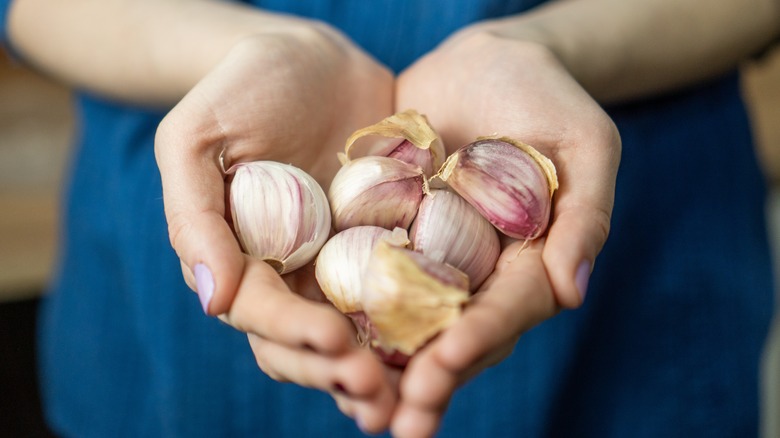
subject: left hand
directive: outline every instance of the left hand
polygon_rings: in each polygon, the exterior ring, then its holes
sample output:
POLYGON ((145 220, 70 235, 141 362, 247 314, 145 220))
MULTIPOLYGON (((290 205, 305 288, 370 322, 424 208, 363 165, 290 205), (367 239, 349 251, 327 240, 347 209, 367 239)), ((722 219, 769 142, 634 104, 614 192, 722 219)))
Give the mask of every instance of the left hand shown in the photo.
POLYGON ((610 118, 545 47, 535 43, 504 39, 477 27, 456 34, 401 74, 397 82, 396 111, 413 108, 426 115, 442 137, 449 153, 481 136, 497 134, 512 137, 532 145, 550 158, 556 165, 560 186, 554 197, 553 216, 547 234, 519 252, 522 242, 505 239, 504 249, 494 272, 468 305, 461 319, 413 357, 399 381, 400 398, 391 423, 393 434, 405 437, 429 436, 435 433, 453 392, 468 379, 507 357, 522 334, 540 322, 555 315, 561 308, 576 308, 582 303, 593 264, 608 236, 621 144, 616 128, 610 118))

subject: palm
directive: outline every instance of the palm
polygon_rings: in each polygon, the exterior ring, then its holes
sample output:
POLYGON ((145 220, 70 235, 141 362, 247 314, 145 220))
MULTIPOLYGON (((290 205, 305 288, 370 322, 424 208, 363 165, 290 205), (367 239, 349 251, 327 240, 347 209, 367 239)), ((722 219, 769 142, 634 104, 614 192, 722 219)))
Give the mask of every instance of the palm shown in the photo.
MULTIPOLYGON (((299 40, 260 36, 238 44, 202 81, 195 86, 166 118, 165 128, 192 141, 187 147, 203 154, 208 161, 206 172, 200 175, 200 183, 222 190, 223 184, 222 166, 228 168, 234 163, 258 160, 270 160, 292 164, 310 173, 326 189, 339 165, 336 153, 343 149, 345 140, 352 131, 386 117, 391 111, 393 78, 390 73, 360 52, 342 50, 338 45, 343 43, 336 37, 311 40, 299 40)), ((304 269, 285 277, 292 290, 311 298, 320 298, 312 270, 304 269)), ((225 191, 211 203, 215 209, 229 221, 229 208, 225 203, 225 191)), ((168 169, 160 166, 164 178, 168 169)))
POLYGON ((238 47, 194 89, 179 105, 193 131, 214 133, 211 141, 224 149, 228 163, 258 159, 265 159, 291 163, 309 172, 324 185, 328 183, 338 167, 336 152, 342 148, 344 141, 353 130, 387 116, 391 110, 392 77, 387 71, 360 54, 342 52, 332 42, 291 42, 269 37, 261 37, 238 47))

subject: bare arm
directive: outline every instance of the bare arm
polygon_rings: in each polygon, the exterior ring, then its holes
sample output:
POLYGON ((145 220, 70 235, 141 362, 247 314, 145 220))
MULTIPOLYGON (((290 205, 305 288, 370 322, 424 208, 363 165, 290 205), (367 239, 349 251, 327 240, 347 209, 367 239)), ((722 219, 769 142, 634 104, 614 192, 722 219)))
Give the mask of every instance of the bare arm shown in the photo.
POLYGON ((744 59, 762 49, 780 34, 780 3, 776 0, 723 0, 714 2, 699 0, 653 0, 639 1, 605 0, 561 0, 540 7, 530 13, 488 23, 485 28, 500 36, 538 42, 550 49, 571 73, 596 99, 604 102, 617 101, 675 88, 731 69, 744 59))
POLYGON ((267 13, 235 3, 204 0, 80 0, 65 2, 38 0, 17 0, 12 4, 9 16, 9 32, 12 45, 27 60, 47 73, 76 86, 130 101, 157 104, 173 104, 182 97, 241 39, 250 35, 299 33, 302 37, 313 31, 312 23, 293 17, 267 13))

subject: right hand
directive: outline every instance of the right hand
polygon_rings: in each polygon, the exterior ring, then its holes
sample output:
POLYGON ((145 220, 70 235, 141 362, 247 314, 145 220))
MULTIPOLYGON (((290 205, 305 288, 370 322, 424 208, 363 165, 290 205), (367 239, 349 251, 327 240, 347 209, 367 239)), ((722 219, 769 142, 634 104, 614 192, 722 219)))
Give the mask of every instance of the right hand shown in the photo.
POLYGON ((292 164, 310 173, 326 189, 339 166, 336 155, 351 132, 389 116, 393 109, 393 75, 366 55, 339 33, 315 23, 289 34, 263 34, 239 40, 220 62, 176 105, 159 126, 154 147, 162 180, 165 209, 171 242, 181 261, 183 273, 188 285, 199 293, 205 313, 217 316, 248 335, 259 366, 272 378, 332 392, 343 412, 356 417, 366 431, 384 430, 395 402, 395 391, 386 370, 371 353, 356 346, 354 330, 348 320, 329 305, 304 298, 322 296, 311 269, 304 268, 282 278, 266 263, 243 254, 226 218, 226 188, 219 158, 223 153, 226 166, 242 161, 271 160, 292 164))

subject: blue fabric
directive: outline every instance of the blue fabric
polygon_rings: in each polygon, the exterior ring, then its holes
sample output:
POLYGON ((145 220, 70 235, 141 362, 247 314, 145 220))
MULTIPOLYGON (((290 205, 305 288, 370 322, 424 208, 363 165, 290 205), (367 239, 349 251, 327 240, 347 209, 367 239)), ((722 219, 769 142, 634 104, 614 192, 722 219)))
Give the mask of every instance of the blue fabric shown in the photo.
MULTIPOLYGON (((771 271, 763 208, 765 195, 735 74, 675 95, 609 109, 622 134, 624 145, 611 237, 598 260, 584 308, 549 319, 523 337, 510 358, 471 381, 455 395, 442 427, 441 436, 718 437, 757 435, 758 361, 772 310, 771 271)), ((95 437, 118 436, 359 436, 353 422, 339 414, 331 398, 315 391, 273 382, 258 370, 244 336, 214 319, 203 317, 197 299, 182 282, 178 260, 168 243, 159 177, 153 154, 153 134, 162 115, 81 93, 77 105, 82 126, 64 210, 63 251, 58 274, 41 316, 42 383, 48 422, 62 436, 95 437)), ((265 8, 318 17, 335 24, 382 61, 399 71, 464 23, 530 8, 534 2, 486 0, 482 1, 353 0, 296 2, 274 0, 261 3, 265 8)))
POLYGON ((0 41, 5 41, 7 38, 8 13, 11 4, 11 0, 0 0, 0 41))
POLYGON ((6 50, 8 47, 8 20, 9 12, 11 4, 11 0, 0 0, 0 43, 6 50))

